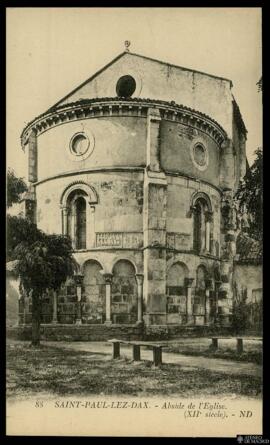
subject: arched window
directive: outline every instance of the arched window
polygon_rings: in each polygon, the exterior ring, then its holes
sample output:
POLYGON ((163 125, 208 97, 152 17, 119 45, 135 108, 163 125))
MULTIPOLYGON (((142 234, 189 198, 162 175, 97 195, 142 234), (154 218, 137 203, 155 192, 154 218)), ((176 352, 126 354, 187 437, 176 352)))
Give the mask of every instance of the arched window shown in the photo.
POLYGON ((76 241, 76 248, 79 249, 85 249, 86 247, 86 202, 84 198, 82 197, 78 197, 75 202, 76 220, 75 237, 76 241))
POLYGON ((72 242, 74 248, 78 250, 82 249, 86 249, 86 235, 87 237, 86 228, 86 195, 83 191, 79 190, 74 190, 69 196, 67 202, 67 235, 71 238, 72 242))
POLYGON ((60 202, 60 206, 62 213, 62 233, 69 236, 72 241, 73 248, 79 250, 94 247, 95 243, 94 218, 94 207, 98 202, 98 197, 95 189, 85 182, 80 182, 75 182, 66 187, 61 196, 60 202))
POLYGON ((208 201, 203 197, 198 197, 195 201, 192 209, 193 211, 193 248, 197 254, 204 252, 209 253, 210 251, 210 243, 211 233, 212 227, 211 229, 212 213, 211 208, 208 201))
POLYGON ((196 289, 203 290, 205 290, 206 286, 206 270, 205 266, 201 265, 199 266, 198 266, 196 274, 196 289))

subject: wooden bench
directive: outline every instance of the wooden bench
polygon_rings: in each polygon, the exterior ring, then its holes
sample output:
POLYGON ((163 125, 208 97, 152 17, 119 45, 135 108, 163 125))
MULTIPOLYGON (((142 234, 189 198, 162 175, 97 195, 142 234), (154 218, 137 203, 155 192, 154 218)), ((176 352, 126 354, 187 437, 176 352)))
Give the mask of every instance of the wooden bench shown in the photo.
POLYGON ((141 359, 140 348, 142 346, 147 346, 152 348, 153 352, 153 362, 155 366, 159 366, 162 362, 162 346, 158 344, 148 343, 150 342, 136 341, 127 341, 116 339, 112 339, 107 341, 113 344, 113 350, 112 355, 113 359, 117 359, 120 358, 120 344, 129 345, 131 345, 133 349, 133 360, 136 361, 140 361, 141 359))
POLYGON ((211 337, 212 342, 210 346, 213 351, 216 351, 218 348, 218 340, 225 339, 236 339, 236 349, 239 354, 243 353, 244 349, 244 347, 243 340, 262 341, 262 338, 260 337, 255 338, 247 337, 220 337, 214 336, 216 337, 211 337))

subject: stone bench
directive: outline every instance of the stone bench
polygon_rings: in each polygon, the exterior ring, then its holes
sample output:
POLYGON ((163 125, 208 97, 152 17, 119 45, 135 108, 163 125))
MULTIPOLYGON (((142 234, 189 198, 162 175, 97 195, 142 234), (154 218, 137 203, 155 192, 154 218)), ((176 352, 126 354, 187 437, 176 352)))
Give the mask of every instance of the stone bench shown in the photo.
POLYGON ((211 337, 212 342, 210 346, 213 351, 216 351, 218 348, 218 340, 227 339, 236 339, 236 349, 239 354, 243 353, 244 349, 244 345, 243 343, 244 339, 247 340, 258 341, 262 341, 262 338, 260 337, 255 338, 249 337, 230 337, 214 336, 216 337, 211 337))
POLYGON ((147 346, 152 348, 153 352, 153 363, 156 367, 163 363, 162 362, 162 346, 158 344, 148 343, 150 342, 136 341, 127 341, 116 339, 112 339, 107 341, 113 344, 113 351, 112 355, 113 359, 117 359, 120 358, 120 344, 129 345, 131 345, 133 349, 133 360, 136 361, 140 361, 141 359, 140 348, 142 346, 147 346))

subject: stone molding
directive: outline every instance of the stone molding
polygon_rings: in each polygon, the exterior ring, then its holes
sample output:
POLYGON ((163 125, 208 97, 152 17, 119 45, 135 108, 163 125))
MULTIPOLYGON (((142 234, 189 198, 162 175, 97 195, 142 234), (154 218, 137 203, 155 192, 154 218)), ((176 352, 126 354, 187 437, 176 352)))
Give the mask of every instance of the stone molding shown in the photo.
POLYGON ((98 202, 98 196, 96 190, 89 184, 87 182, 78 180, 79 181, 74 181, 67 185, 64 190, 61 196, 60 201, 60 206, 65 207, 66 207, 68 197, 72 191, 77 190, 83 190, 86 194, 87 195, 89 200, 88 203, 91 204, 97 204, 98 202))
POLYGON ((96 232, 96 247, 100 247, 104 248, 109 247, 134 249, 132 248, 141 248, 143 245, 143 232, 96 232))
POLYGON ((206 201, 208 208, 208 213, 211 214, 213 213, 212 204, 211 200, 207 193, 206 193, 202 191, 195 191, 192 196, 191 199, 191 210, 192 212, 195 208, 196 201, 199 199, 202 199, 206 201))
POLYGON ((161 119, 169 121, 174 121, 181 124, 192 127, 207 134, 220 146, 227 140, 227 134, 217 122, 208 116, 200 112, 182 105, 178 105, 173 102, 167 102, 158 100, 131 98, 126 100, 115 98, 99 98, 80 101, 50 110, 36 118, 25 127, 21 135, 21 143, 23 148, 28 142, 31 132, 34 131, 37 136, 43 133, 53 127, 72 121, 92 118, 113 117, 123 117, 121 116, 147 118, 148 108, 155 108, 160 114, 161 119))
MULTIPOLYGON (((75 176, 92 173, 105 173, 109 172, 122 173, 128 172, 133 173, 140 173, 144 174, 146 171, 151 180, 154 179, 153 172, 147 171, 145 167, 140 167, 136 166, 132 167, 126 166, 118 166, 116 167, 96 167, 83 169, 79 170, 75 170, 63 172, 44 178, 38 181, 33 184, 35 186, 42 184, 48 181, 65 177, 71 176, 75 176)), ((208 186, 215 190, 220 194, 222 193, 222 189, 213 184, 208 181, 202 179, 198 180, 193 177, 189 176, 183 172, 180 171, 176 172, 165 170, 163 171, 165 178, 169 176, 177 178, 182 178, 190 182, 188 186, 187 184, 187 188, 193 187, 194 188, 199 188, 201 184, 208 186)), ((162 171, 158 173, 161 175, 162 171)))

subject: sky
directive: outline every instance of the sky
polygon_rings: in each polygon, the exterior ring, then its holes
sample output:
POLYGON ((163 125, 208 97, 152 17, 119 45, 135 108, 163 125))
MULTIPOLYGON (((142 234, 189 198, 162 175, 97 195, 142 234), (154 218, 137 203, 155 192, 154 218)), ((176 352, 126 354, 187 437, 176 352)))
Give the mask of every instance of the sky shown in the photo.
POLYGON ((7 8, 7 148, 7 167, 11 167, 18 176, 27 178, 27 155, 20 146, 20 134, 26 124, 54 104, 123 51, 125 39, 131 41, 130 51, 177 65, 231 79, 233 83, 233 94, 239 106, 248 131, 247 157, 250 164, 254 159, 254 150, 262 145, 262 96, 256 84, 262 75, 261 20, 261 8, 77 8, 66 8, 7 8))

